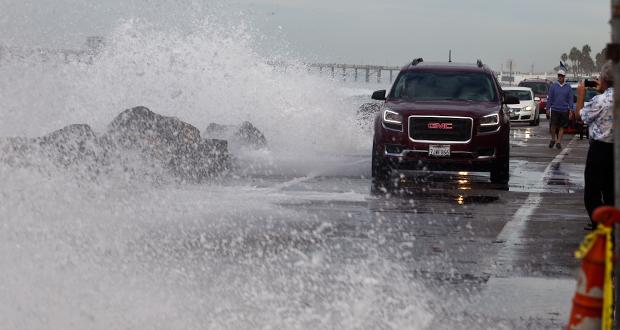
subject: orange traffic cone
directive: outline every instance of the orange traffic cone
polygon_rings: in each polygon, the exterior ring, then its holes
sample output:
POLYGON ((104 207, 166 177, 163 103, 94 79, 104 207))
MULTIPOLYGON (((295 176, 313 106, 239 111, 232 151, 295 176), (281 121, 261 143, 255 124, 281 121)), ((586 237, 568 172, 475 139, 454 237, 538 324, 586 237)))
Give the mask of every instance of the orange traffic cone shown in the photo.
POLYGON ((569 330, 596 329, 611 329, 612 323, 613 288, 612 278, 613 262, 613 250, 611 237, 613 224, 620 223, 620 210, 609 206, 604 206, 596 209, 593 214, 593 220, 599 223, 596 229, 592 233, 588 234, 575 254, 577 258, 582 259, 582 263, 580 269, 568 327, 569 330))

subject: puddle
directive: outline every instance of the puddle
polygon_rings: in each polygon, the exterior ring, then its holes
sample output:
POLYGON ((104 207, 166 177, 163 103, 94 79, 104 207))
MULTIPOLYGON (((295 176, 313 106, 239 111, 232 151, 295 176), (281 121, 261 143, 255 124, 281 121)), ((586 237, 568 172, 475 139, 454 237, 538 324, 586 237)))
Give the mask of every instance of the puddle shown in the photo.
POLYGON ((488 315, 495 318, 504 319, 536 318, 547 319, 552 315, 552 319, 559 323, 567 323, 576 284, 574 279, 552 279, 529 277, 515 277, 513 278, 491 278, 486 288, 476 303, 470 305, 470 312, 478 314, 488 315), (522 304, 525 300, 528 304, 522 304))

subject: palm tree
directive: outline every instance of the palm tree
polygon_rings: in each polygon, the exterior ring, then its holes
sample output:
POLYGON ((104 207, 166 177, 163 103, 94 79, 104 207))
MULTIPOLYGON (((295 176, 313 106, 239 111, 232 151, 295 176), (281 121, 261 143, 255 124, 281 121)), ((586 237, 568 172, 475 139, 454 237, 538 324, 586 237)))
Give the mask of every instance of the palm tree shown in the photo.
POLYGON ((603 57, 601 53, 597 53, 595 56, 595 67, 597 71, 600 71, 600 69, 602 65, 603 61, 603 57))
POLYGON ((594 58, 594 59, 596 67, 596 71, 601 71, 601 69, 607 60, 607 49, 603 48, 603 49, 599 54, 598 52, 594 58))
POLYGON ((572 47, 570 51, 569 52, 568 57, 572 64, 572 68, 573 74, 577 71, 577 64, 579 59, 581 55, 581 53, 576 47, 572 47))
POLYGON ((586 44, 582 47, 582 51, 581 51, 584 56, 589 56, 591 52, 591 49, 589 45, 587 44, 586 44))
POLYGON ((597 72, 598 70, 599 72, 602 66, 607 60, 607 52, 606 48, 603 48, 600 53, 597 53, 595 57, 595 63, 597 72))
POLYGON ((592 73, 593 70, 594 72, 594 62, 591 57, 591 49, 589 45, 585 44, 582 48, 580 61, 582 72, 587 73, 592 73))
POLYGON ((567 63, 566 62, 568 59, 568 55, 565 53, 564 52, 561 56, 561 59, 563 63, 567 63))

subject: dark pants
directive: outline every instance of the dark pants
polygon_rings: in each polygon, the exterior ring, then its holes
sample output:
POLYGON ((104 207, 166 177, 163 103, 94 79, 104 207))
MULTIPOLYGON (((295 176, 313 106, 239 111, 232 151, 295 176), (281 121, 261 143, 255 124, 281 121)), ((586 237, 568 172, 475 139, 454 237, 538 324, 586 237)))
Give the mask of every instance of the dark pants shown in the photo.
POLYGON ((571 110, 563 110, 565 111, 551 109, 549 123, 550 127, 561 128, 567 128, 569 124, 569 111, 571 110))
POLYGON ((592 220, 592 214, 596 208, 602 205, 614 205, 614 155, 613 151, 614 147, 613 143, 608 143, 592 140, 591 139, 586 161, 585 174, 584 203, 593 225, 596 225, 592 220))

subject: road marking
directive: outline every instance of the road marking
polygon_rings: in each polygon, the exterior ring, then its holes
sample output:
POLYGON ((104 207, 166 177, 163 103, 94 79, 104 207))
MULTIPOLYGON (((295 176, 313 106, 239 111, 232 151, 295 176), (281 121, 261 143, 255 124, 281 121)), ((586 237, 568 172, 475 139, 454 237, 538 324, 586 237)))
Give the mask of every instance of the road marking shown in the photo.
POLYGON ((337 170, 343 168, 348 168, 355 165, 368 162, 368 158, 364 158, 359 160, 351 161, 344 164, 339 164, 330 168, 315 172, 308 173, 308 175, 294 178, 288 181, 283 182, 275 185, 267 190, 274 191, 279 191, 300 183, 314 179, 332 171, 337 170))
MULTIPOLYGON (((516 249, 512 248, 522 242, 523 233, 526 227, 528 219, 531 217, 542 201, 542 197, 540 193, 530 193, 520 208, 516 211, 511 220, 507 222, 496 238, 496 242, 503 242, 504 246, 500 251, 499 255, 501 259, 513 263, 516 249)), ((572 150, 571 146, 577 137, 575 135, 568 144, 548 165, 543 172, 539 180, 543 180, 548 177, 551 171, 560 164, 567 154, 572 150)))

